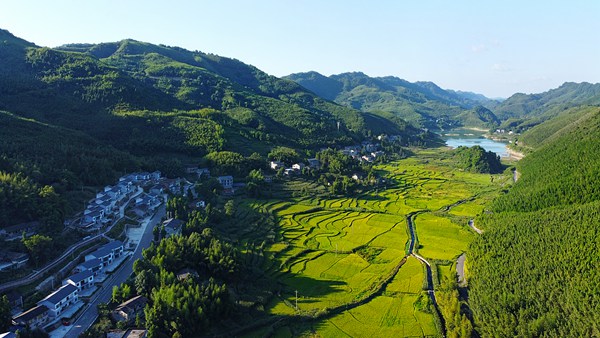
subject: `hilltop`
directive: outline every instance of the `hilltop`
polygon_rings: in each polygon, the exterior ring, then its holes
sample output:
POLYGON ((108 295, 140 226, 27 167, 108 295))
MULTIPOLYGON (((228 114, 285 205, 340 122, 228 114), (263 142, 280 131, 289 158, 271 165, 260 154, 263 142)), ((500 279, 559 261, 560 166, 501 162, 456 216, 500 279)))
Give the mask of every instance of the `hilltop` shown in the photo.
POLYGON ((345 106, 375 113, 390 113, 417 125, 432 129, 444 129, 461 126, 480 127, 490 127, 495 125, 497 118, 485 119, 473 118, 472 114, 465 114, 466 111, 482 106, 494 107, 498 102, 477 94, 445 90, 431 82, 417 82, 413 83, 393 76, 381 77, 370 77, 361 72, 345 73, 326 77, 316 72, 290 74, 284 78, 292 80, 321 96, 345 106))
POLYGON ((552 89, 542 93, 530 94, 516 93, 495 107, 493 111, 504 122, 502 128, 525 129, 559 115, 570 108, 582 105, 596 105, 600 104, 600 84, 566 82, 558 88, 552 89))

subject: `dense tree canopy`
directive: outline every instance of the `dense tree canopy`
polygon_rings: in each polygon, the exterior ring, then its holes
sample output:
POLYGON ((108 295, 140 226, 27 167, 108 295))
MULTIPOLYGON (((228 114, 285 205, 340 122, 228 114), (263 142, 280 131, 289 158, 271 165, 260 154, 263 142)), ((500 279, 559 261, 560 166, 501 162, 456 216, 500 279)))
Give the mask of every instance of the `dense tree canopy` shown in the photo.
POLYGON ((472 172, 483 173, 491 173, 493 174, 503 172, 503 167, 500 161, 500 158, 495 152, 487 151, 480 146, 469 147, 461 146, 454 151, 454 155, 462 169, 472 172))
POLYGON ((470 290, 470 302, 477 329, 482 336, 555 337, 590 337, 599 335, 600 275, 597 264, 600 260, 600 255, 597 249, 600 202, 598 171, 600 164, 600 114, 591 114, 583 121, 575 120, 572 125, 565 125, 567 132, 556 134, 518 163, 520 178, 508 192, 495 200, 489 213, 482 214, 476 221, 486 232, 472 244, 469 252, 470 290))

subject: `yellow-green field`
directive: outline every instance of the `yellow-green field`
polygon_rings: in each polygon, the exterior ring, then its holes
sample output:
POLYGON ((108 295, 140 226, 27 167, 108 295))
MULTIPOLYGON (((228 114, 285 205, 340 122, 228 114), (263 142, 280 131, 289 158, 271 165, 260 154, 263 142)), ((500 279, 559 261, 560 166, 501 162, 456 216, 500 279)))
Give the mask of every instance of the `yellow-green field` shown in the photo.
POLYGON ((333 314, 309 323, 292 323, 269 330, 261 329, 249 335, 261 336, 266 332, 275 337, 303 336, 330 337, 399 337, 434 336, 438 335, 432 312, 422 305, 428 301, 424 288, 424 269, 417 259, 410 257, 401 266, 409 239, 406 217, 409 212, 422 211, 414 220, 418 243, 414 250, 425 258, 448 262, 434 270, 441 275, 450 276, 453 261, 466 250, 475 235, 467 226, 468 219, 482 213, 485 197, 499 187, 499 178, 493 182, 488 175, 466 173, 440 163, 434 156, 427 159, 416 157, 376 167, 377 172, 387 180, 383 187, 352 198, 294 197, 293 190, 314 189, 297 182, 285 186, 290 197, 283 200, 258 200, 246 201, 243 207, 252 208, 275 216, 278 225, 274 242, 264 249, 263 268, 284 286, 283 291, 272 298, 264 310, 271 315, 296 316, 314 316, 326 309, 339 309, 333 314), (355 303, 369 296, 367 303, 355 303), (446 208, 462 200, 463 204, 446 208))

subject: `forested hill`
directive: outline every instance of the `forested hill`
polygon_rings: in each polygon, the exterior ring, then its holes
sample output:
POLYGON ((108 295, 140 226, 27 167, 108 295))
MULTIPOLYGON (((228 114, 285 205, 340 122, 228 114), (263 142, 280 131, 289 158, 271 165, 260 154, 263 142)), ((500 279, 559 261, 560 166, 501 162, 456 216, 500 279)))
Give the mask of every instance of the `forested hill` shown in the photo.
POLYGON ((557 88, 542 93, 534 94, 526 94, 518 93, 511 96, 493 109, 494 113, 504 122, 503 126, 507 128, 517 129, 525 129, 531 126, 542 122, 560 114, 563 110, 582 105, 600 105, 600 83, 592 84, 584 82, 580 83, 567 82, 557 88))
POLYGON ((521 177, 506 194, 499 197, 492 203, 491 210, 475 221, 486 230, 484 235, 474 242, 469 253, 470 289, 470 300, 476 324, 482 336, 591 337, 600 335, 600 271, 598 267, 600 256, 598 249, 600 214, 600 107, 583 107, 559 118, 542 123, 525 135, 537 148, 517 165, 521 177))
POLYGON ((458 126, 488 127, 491 121, 495 123, 496 118, 489 120, 474 120, 472 115, 467 119, 463 112, 478 106, 494 107, 495 101, 469 93, 456 92, 443 89, 431 82, 418 82, 412 83, 396 77, 371 77, 359 72, 338 74, 326 77, 316 72, 292 74, 286 77, 323 97, 348 107, 378 113, 384 112, 393 114, 421 126, 434 129, 458 126))
POLYGON ((12 112, 46 122, 95 133, 96 138, 106 136, 104 126, 114 124, 116 118, 110 113, 116 111, 146 111, 166 112, 210 108, 221 112, 233 127, 253 129, 236 133, 265 142, 303 146, 353 142, 367 135, 382 133, 419 133, 414 129, 408 128, 405 123, 378 123, 372 128, 367 121, 372 116, 324 100, 291 81, 276 78, 239 61, 199 52, 193 52, 175 47, 159 46, 131 40, 94 45, 81 44, 64 46, 56 49, 40 48, 15 37, 6 31, 0 31, 2 64, 0 70, 3 80, 0 86, 0 109, 12 112))
MULTIPOLYGON (((112 183, 120 174, 134 170, 159 170, 168 175, 176 175, 183 170, 183 164, 198 163, 209 153, 234 151, 225 155, 238 159, 244 156, 254 163, 276 146, 289 146, 306 152, 325 146, 350 145, 380 134, 401 135, 406 144, 425 144, 436 137, 413 127, 397 117, 387 118, 344 107, 319 97, 291 81, 270 76, 256 68, 236 60, 184 49, 129 40, 112 43, 67 45, 59 48, 43 48, 19 38, 4 30, 0 30, 0 136, 0 191, 12 191, 16 182, 26 187, 24 195, 51 185, 61 197, 72 195, 73 189, 112 183)), ((13 208, 3 203, 0 218, 8 221, 13 208)), ((10 222, 36 219, 35 212, 10 222)))

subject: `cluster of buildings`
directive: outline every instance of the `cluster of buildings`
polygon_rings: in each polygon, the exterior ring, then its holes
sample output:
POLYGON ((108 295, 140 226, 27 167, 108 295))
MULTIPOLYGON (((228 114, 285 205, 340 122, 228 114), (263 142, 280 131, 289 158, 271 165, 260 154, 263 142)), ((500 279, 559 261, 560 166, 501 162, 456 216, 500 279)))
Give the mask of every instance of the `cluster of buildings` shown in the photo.
MULTIPOLYGON (((194 185, 186 180, 181 178, 170 179, 162 177, 160 171, 156 171, 151 173, 147 172, 132 173, 121 177, 116 185, 104 187, 103 191, 98 192, 95 198, 90 201, 83 214, 80 224, 81 228, 86 229, 96 229, 109 222, 117 219, 122 216, 122 210, 128 202, 135 198, 132 208, 132 212, 139 218, 143 218, 152 214, 163 201, 165 193, 170 193, 176 195, 185 195, 191 192, 195 194, 193 189, 194 185)), ((205 173, 204 169, 198 169, 200 173, 205 173)))
POLYGON ((379 150, 381 144, 375 144, 368 141, 363 141, 360 145, 348 146, 345 147, 340 151, 344 154, 351 157, 360 162, 372 162, 385 154, 383 151, 379 150))
POLYGON ((65 279, 62 286, 41 300, 37 302, 36 306, 24 312, 13 317, 12 324, 20 328, 28 327, 32 329, 38 328, 42 329, 52 323, 60 320, 63 315, 77 304, 82 305, 80 298, 83 293, 95 287, 95 277, 117 258, 123 255, 124 249, 123 243, 119 241, 113 241, 104 245, 93 252, 85 256, 85 262, 78 265, 75 270, 77 272, 65 279))
POLYGON ((294 163, 291 167, 287 167, 284 162, 278 161, 270 161, 270 168, 275 171, 279 171, 282 167, 284 175, 289 176, 293 175, 300 174, 305 167, 316 169, 320 169, 320 164, 319 160, 315 158, 307 159, 308 166, 303 163, 294 163))
POLYGON ((81 221, 81 227, 85 229, 96 228, 113 220, 120 217, 120 208, 124 206, 132 196, 139 192, 139 188, 153 182, 158 182, 161 178, 161 174, 158 170, 152 173, 144 172, 128 174, 120 178, 117 184, 113 186, 107 186, 101 191, 97 193, 95 198, 90 201, 84 211, 81 221))

